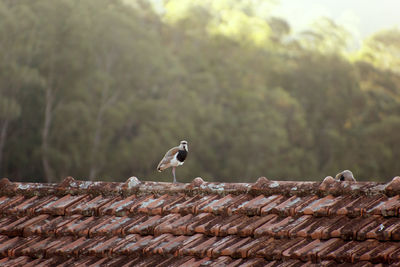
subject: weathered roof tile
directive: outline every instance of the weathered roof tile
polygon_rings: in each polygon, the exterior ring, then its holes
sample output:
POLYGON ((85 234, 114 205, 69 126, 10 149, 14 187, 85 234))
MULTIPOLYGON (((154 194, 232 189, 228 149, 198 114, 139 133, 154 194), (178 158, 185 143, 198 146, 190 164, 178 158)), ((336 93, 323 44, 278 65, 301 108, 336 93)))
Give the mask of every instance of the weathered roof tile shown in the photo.
POLYGON ((260 215, 261 213, 261 208, 265 206, 269 203, 275 200, 280 196, 278 195, 272 195, 267 197, 263 195, 259 195, 259 196, 253 198, 247 201, 243 201, 240 205, 239 202, 237 208, 233 211, 236 213, 246 214, 250 216, 255 215, 260 215))
POLYGON ((255 184, 208 183, 198 179, 190 184, 176 184, 148 182, 131 179, 124 183, 90 182, 75 180, 70 177, 59 184, 12 183, 3 179, 0 187, 0 264, 34 266, 69 266, 75 264, 87 266, 182 266, 336 266, 341 264, 359 266, 378 263, 395 265, 400 264, 400 213, 400 187, 396 178, 388 184, 330 181, 326 179, 325 183, 272 181, 261 177, 255 184))
POLYGON ((79 201, 66 208, 65 212, 67 215, 76 214, 80 214, 86 216, 99 216, 99 208, 111 202, 112 201, 116 201, 115 198, 108 198, 100 195, 93 198, 88 201, 79 201))
POLYGON ((40 211, 42 213, 46 213, 54 215, 64 215, 65 213, 65 209, 71 205, 78 202, 83 200, 84 198, 88 199, 89 197, 86 195, 82 195, 74 196, 67 194, 69 195, 63 196, 63 197, 52 202, 47 203, 40 211))

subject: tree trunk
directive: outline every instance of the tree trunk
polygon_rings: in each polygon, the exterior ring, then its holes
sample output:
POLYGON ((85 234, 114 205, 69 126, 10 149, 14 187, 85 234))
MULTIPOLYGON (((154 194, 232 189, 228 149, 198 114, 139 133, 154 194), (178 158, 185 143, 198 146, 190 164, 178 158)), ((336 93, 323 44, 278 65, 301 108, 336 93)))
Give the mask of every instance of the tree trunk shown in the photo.
POLYGON ((119 92, 114 93, 110 96, 107 96, 108 88, 105 88, 102 93, 102 102, 100 107, 97 113, 96 124, 95 134, 93 138, 93 142, 91 154, 90 158, 91 160, 91 165, 89 175, 89 180, 93 180, 97 174, 99 167, 100 163, 96 158, 96 156, 99 152, 100 143, 101 143, 104 120, 103 122, 104 113, 108 107, 114 104, 118 98, 119 92))
MULTIPOLYGON (((101 163, 97 158, 98 153, 99 153, 102 136, 104 121, 103 122, 104 113, 110 105, 111 106, 116 101, 120 92, 110 91, 111 88, 109 84, 104 84, 104 86, 101 93, 100 106, 97 112, 95 133, 93 139, 91 152, 90 156, 91 164, 90 162, 89 180, 93 181, 93 180, 98 174, 99 168, 101 167, 101 163)), ((102 70, 106 73, 110 74, 112 69, 113 63, 115 62, 114 49, 112 49, 104 54, 103 57, 100 56, 96 58, 96 63, 98 68, 102 70)))
POLYGON ((101 139, 102 130, 103 124, 103 116, 104 106, 103 106, 99 108, 99 109, 96 120, 96 125, 95 134, 93 140, 92 149, 90 159, 91 157, 91 163, 89 176, 89 180, 91 181, 96 177, 98 170, 98 161, 96 160, 96 156, 99 151, 99 147, 101 139))
POLYGON ((53 93, 51 89, 47 87, 46 92, 46 96, 44 125, 42 133, 42 162, 44 170, 45 181, 49 183, 52 182, 53 176, 54 178, 54 173, 50 165, 48 157, 49 137, 50 128, 52 119, 53 98, 53 93))
POLYGON ((3 175, 1 169, 2 171, 2 159, 3 151, 5 143, 6 136, 8 125, 8 120, 6 119, 3 124, 1 129, 0 136, 0 178, 3 175))

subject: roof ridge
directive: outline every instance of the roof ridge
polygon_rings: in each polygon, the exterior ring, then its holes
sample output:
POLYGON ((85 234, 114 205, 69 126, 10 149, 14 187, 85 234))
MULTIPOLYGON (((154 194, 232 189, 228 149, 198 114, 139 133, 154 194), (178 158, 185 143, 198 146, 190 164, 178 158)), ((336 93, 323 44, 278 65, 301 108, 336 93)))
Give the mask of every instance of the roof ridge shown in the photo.
POLYGON ((184 193, 188 195, 199 195, 215 194, 226 195, 231 194, 235 195, 239 194, 248 193, 252 195, 267 195, 281 194, 290 196, 295 195, 301 196, 306 195, 317 195, 321 196, 332 195, 370 195, 383 194, 390 196, 400 194, 400 177, 396 176, 389 183, 367 182, 360 182, 338 181, 329 176, 322 181, 324 182, 302 181, 277 181, 269 180, 265 177, 261 177, 254 183, 238 183, 206 182, 200 177, 195 178, 191 183, 176 183, 145 181, 141 181, 136 177, 131 177, 125 182, 84 181, 76 180, 72 177, 68 177, 59 183, 35 183, 13 182, 6 178, 0 179, 0 194, 7 195, 14 195, 18 194, 27 195, 62 195, 69 194, 73 195, 85 193, 96 195, 116 195, 120 194, 124 195, 153 193, 154 194, 175 194, 184 193))

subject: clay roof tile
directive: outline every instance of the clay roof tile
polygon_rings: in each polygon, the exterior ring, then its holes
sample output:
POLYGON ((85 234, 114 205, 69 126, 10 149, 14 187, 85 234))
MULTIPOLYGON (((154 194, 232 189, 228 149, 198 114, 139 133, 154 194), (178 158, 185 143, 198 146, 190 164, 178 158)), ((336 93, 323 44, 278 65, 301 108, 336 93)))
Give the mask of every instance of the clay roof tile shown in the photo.
POLYGON ((199 176, 189 184, 181 183, 177 184, 141 181, 135 177, 129 178, 125 183, 81 181, 68 177, 58 184, 18 183, 5 179, 0 180, 0 264, 8 266, 16 265, 35 266, 67 266, 71 265, 98 266, 183 266, 335 266, 339 263, 356 265, 381 264, 400 265, 400 251, 398 243, 400 239, 400 178, 396 177, 388 183, 338 181, 329 176, 321 182, 307 182, 273 181, 261 176, 255 183, 227 183, 205 182, 199 176))

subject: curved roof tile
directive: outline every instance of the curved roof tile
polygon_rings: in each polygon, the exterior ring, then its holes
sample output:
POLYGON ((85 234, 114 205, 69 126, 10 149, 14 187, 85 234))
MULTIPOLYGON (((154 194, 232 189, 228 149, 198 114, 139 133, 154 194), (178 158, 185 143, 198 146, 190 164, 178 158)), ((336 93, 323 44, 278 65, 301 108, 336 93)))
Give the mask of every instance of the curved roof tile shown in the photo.
POLYGON ((124 183, 79 181, 69 177, 59 184, 21 183, 11 182, 4 178, 0 182, 0 265, 53 266, 65 266, 72 264, 91 266, 290 266, 331 266, 342 265, 368 266, 372 264, 400 265, 400 178, 396 177, 388 184, 369 182, 340 182, 333 179, 326 179, 322 182, 303 182, 271 181, 265 178, 258 179, 256 183, 208 183, 197 177, 192 183, 180 184, 141 181, 132 177, 124 183))

